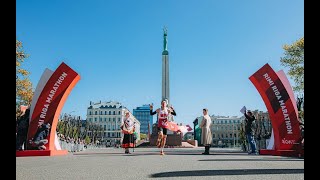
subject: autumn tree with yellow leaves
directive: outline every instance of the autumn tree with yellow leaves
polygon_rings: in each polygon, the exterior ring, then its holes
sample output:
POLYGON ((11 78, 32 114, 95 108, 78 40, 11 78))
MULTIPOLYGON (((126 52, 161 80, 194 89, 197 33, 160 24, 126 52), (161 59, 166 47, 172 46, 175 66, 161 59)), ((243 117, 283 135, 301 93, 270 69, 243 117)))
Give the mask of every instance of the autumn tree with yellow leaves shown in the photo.
POLYGON ((294 80, 295 84, 293 87, 293 89, 297 95, 297 106, 299 113, 299 114, 303 119, 304 115, 304 96, 303 98, 304 92, 304 36, 293 43, 288 45, 286 43, 283 47, 284 51, 285 50, 284 54, 285 56, 280 59, 281 65, 285 67, 289 68, 288 73, 289 76, 294 80))
POLYGON ((295 84, 293 88, 296 93, 302 93, 303 95, 304 89, 304 37, 302 37, 292 44, 290 45, 284 45, 283 48, 285 51, 285 56, 280 59, 281 65, 289 68, 288 75, 294 80, 295 84))
POLYGON ((31 104, 32 99, 33 95, 32 84, 30 80, 28 75, 31 73, 22 67, 22 63, 23 64, 25 60, 29 55, 25 54, 21 41, 16 40, 16 114, 18 114, 20 110, 20 105, 25 105, 30 106, 31 104))

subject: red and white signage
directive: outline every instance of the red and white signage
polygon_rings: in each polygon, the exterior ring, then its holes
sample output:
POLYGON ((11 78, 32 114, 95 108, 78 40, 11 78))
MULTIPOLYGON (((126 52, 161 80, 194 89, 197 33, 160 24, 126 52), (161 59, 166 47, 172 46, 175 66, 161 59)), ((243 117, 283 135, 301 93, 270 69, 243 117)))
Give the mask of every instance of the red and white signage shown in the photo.
POLYGON ((58 150, 60 146, 56 145, 55 146, 56 128, 60 112, 69 94, 75 85, 80 79, 80 76, 72 69, 64 63, 60 63, 62 64, 53 72, 47 69, 44 73, 40 80, 35 92, 35 96, 32 103, 31 108, 31 115, 28 133, 27 138, 28 142, 32 139, 37 131, 39 125, 46 123, 50 123, 51 127, 50 134, 48 138, 48 143, 46 146, 48 150, 58 150))
POLYGON ((256 88, 260 94, 267 108, 270 118, 272 125, 274 137, 274 146, 275 150, 294 150, 298 149, 297 145, 299 144, 300 134, 299 124, 298 119, 298 114, 292 89, 283 72, 276 73, 269 65, 270 64, 266 64, 256 72, 249 78, 256 88))

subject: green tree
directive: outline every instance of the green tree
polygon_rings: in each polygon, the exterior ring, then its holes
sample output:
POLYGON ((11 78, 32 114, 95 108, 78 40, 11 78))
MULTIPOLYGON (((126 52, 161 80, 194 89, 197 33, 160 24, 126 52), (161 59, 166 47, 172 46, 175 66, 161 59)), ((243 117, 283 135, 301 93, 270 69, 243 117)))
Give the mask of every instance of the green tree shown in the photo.
POLYGON ((284 51, 285 49, 284 57, 281 57, 280 61, 282 66, 287 67, 289 68, 288 75, 294 80, 295 84, 295 86, 293 86, 293 90, 297 93, 299 94, 304 92, 304 37, 302 37, 292 44, 290 45, 285 44, 283 47, 284 51))
POLYGON ((302 37, 290 45, 284 45, 283 48, 285 51, 285 56, 280 59, 281 65, 289 68, 288 75, 294 80, 295 84, 295 86, 293 86, 293 90, 298 94, 297 99, 297 106, 299 113, 299 117, 300 115, 303 119, 304 117, 304 108, 303 110, 304 104, 304 100, 303 96, 304 92, 304 37, 302 37))
POLYGON ((24 50, 23 49, 22 42, 16 40, 16 114, 18 114, 20 110, 19 109, 20 105, 26 105, 30 106, 31 104, 32 99, 33 95, 32 84, 28 76, 31 73, 22 67, 22 64, 29 55, 25 54, 24 50))
POLYGON ((142 133, 140 133, 140 139, 147 139, 147 135, 142 133))
POLYGON ((247 145, 245 133, 245 127, 244 129, 245 124, 243 123, 241 123, 240 126, 239 139, 241 146, 242 144, 242 149, 245 153, 247 150, 247 145))
POLYGON ((85 139, 85 143, 88 144, 92 141, 91 140, 89 136, 86 136, 85 139))

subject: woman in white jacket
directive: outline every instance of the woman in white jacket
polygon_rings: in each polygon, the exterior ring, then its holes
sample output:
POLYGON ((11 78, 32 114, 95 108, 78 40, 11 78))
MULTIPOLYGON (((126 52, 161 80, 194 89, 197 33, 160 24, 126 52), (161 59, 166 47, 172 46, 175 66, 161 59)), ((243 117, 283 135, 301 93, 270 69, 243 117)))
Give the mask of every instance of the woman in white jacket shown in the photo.
POLYGON ((203 115, 204 115, 200 125, 200 127, 202 131, 201 136, 201 142, 205 147, 205 152, 201 154, 205 154, 208 155, 209 153, 210 146, 212 141, 212 136, 210 127, 211 123, 211 119, 209 115, 208 114, 208 109, 204 108, 203 111, 203 115))

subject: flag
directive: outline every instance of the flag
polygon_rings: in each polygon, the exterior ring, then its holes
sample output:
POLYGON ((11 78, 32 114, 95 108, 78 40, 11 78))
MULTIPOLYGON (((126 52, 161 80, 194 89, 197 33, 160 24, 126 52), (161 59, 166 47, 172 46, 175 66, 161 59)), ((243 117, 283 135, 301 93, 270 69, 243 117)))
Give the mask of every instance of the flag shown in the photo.
POLYGON ((193 129, 189 126, 191 125, 186 125, 188 131, 192 131, 193 129))

